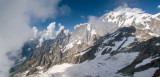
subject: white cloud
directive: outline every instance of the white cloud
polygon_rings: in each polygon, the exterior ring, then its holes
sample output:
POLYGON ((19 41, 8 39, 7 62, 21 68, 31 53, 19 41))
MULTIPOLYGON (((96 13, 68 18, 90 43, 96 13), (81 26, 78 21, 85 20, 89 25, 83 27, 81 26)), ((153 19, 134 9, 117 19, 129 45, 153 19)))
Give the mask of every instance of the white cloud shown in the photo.
POLYGON ((160 8, 160 5, 158 5, 157 8, 160 8))
POLYGON ((59 27, 59 29, 56 33, 56 37, 61 31, 62 29, 63 31, 64 27, 64 26, 59 23, 58 25, 59 27))
MULTIPOLYGON (((59 4, 60 0, 0 0, 0 54, 0 77, 9 77, 9 71, 11 66, 13 65, 14 61, 9 58, 20 56, 18 55, 20 52, 21 48, 26 41, 31 38, 33 30, 30 28, 30 18, 32 17, 36 19, 36 20, 33 21, 39 20, 41 20, 45 21, 45 19, 50 18, 54 18, 58 15, 60 14, 61 15, 60 11, 57 9, 61 9, 62 11, 64 7, 70 8, 66 6, 60 7, 58 7, 58 2, 59 4)), ((51 38, 54 33, 54 29, 53 31, 54 25, 48 27, 46 32, 47 32, 46 36, 49 38, 51 38)), ((35 27, 34 30, 36 36, 38 30, 35 27)), ((43 41, 43 39, 40 40, 43 41)))
POLYGON ((1 1, 0 0, 1 5, 0 3, 0 54, 1 52, 0 57, 0 77, 9 77, 9 72, 10 68, 12 65, 14 61, 13 61, 8 58, 13 56, 17 56, 20 52, 18 52, 23 45, 25 41, 26 42, 29 39, 32 33, 32 31, 29 26, 25 16, 23 14, 23 8, 20 6, 22 5, 21 2, 23 1, 16 2, 11 0, 10 2, 6 2, 9 0, 7 0, 1 3, 1 1), (8 56, 7 54, 10 53, 9 57, 8 56))
POLYGON ((42 45, 42 43, 46 40, 54 39, 63 29, 64 31, 64 33, 67 35, 69 34, 69 29, 65 30, 64 30, 64 26, 63 25, 62 26, 60 22, 58 25, 59 29, 57 30, 55 30, 56 26, 56 22, 52 22, 52 24, 51 22, 47 28, 47 30, 43 29, 45 30, 39 31, 38 31, 36 27, 33 27, 34 36, 35 37, 31 39, 39 39, 39 45, 37 47, 43 46, 42 45))
POLYGON ((70 32, 68 28, 67 30, 64 30, 64 32, 66 35, 67 37, 69 33, 70 32))
POLYGON ((42 36, 39 40, 39 45, 37 47, 43 46, 42 45, 43 41, 44 43, 44 38, 42 36))
POLYGON ((38 36, 38 29, 34 26, 32 29, 34 33, 34 34, 33 38, 37 38, 38 36))
POLYGON ((83 23, 82 23, 75 25, 74 28, 75 29, 81 26, 83 23))
MULTIPOLYGON (((56 22, 52 22, 52 24, 51 22, 47 28, 47 30, 43 29, 45 30, 37 32, 33 30, 35 32, 34 35, 35 33, 37 37, 33 39, 39 39, 39 45, 36 47, 39 47, 43 45, 41 44, 45 41, 44 40, 54 39, 56 34, 54 33, 56 33, 55 28, 55 26, 56 22)), ((33 28, 34 28, 34 27, 33 26, 33 28)), ((35 26, 35 28, 36 28, 36 27, 35 26)))
POLYGON ((47 40, 49 39, 53 39, 55 35, 55 24, 57 23, 53 22, 52 23, 51 22, 47 28, 47 31, 45 33, 43 37, 47 40))
POLYGON ((114 10, 114 11, 120 14, 127 12, 130 13, 135 13, 139 14, 140 13, 144 13, 144 11, 138 8, 129 8, 127 4, 122 4, 124 5, 119 7, 115 9, 114 10))
POLYGON ((109 22, 105 22, 101 21, 98 17, 93 16, 89 16, 89 24, 91 24, 95 29, 96 33, 100 35, 101 36, 105 35, 106 33, 110 33, 115 31, 117 29, 117 25, 113 23, 109 22))
POLYGON ((54 18, 58 15, 62 15, 70 13, 70 7, 69 9, 68 5, 63 5, 60 7, 59 8, 58 3, 62 0, 24 0, 24 5, 25 9, 24 7, 26 13, 29 15, 33 16, 37 19, 40 19, 44 21, 46 18, 54 18))

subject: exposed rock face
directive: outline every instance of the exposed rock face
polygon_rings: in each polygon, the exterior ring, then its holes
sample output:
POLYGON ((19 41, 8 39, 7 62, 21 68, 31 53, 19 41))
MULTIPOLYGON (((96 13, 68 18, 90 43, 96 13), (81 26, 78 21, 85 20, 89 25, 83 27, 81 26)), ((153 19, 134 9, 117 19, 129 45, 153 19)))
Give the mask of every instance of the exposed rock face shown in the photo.
POLYGON ((90 25, 86 23, 87 24, 81 24, 79 27, 75 28, 76 29, 72 32, 69 42, 70 43, 76 40, 78 41, 79 40, 83 42, 88 42, 91 37, 91 35, 90 30, 86 29, 89 27, 90 29, 90 25))
MULTIPOLYGON (((138 41, 133 34, 134 32, 135 34, 136 30, 134 27, 128 27, 130 28, 125 27, 123 28, 121 28, 115 32, 111 34, 108 34, 103 37, 99 38, 94 44, 94 46, 90 46, 90 47, 83 43, 82 44, 78 44, 74 46, 66 51, 62 53, 62 49, 61 46, 57 45, 58 46, 50 46, 55 44, 52 43, 54 42, 44 43, 44 45, 36 50, 31 57, 23 66, 19 68, 16 72, 23 72, 27 70, 30 70, 25 74, 28 76, 38 74, 38 71, 42 71, 43 69, 44 73, 48 69, 54 65, 58 64, 67 63, 81 63, 87 60, 92 60, 96 58, 97 57, 101 57, 99 56, 109 54, 112 56, 116 55, 120 53, 127 53, 138 52, 139 54, 135 60, 132 63, 116 72, 121 73, 123 74, 121 75, 133 76, 134 74, 134 72, 139 72, 154 67, 160 67, 159 64, 159 54, 160 56, 159 49, 159 44, 155 45, 157 44, 155 43, 160 43, 160 38, 154 38, 147 41, 141 42, 138 41), (154 59, 144 65, 135 66, 137 65, 147 58, 152 58, 154 59), (41 69, 38 69, 39 66, 44 68, 41 69), (77 50, 81 50, 82 48, 82 52, 77 50)), ((155 75, 158 75, 156 72, 155 75)))
POLYGON ((132 75, 136 72, 142 71, 148 69, 152 67, 160 67, 160 57, 159 59, 160 53, 160 48, 159 44, 157 47, 156 43, 160 43, 160 38, 153 38, 149 40, 148 41, 142 42, 138 44, 134 47, 132 49, 128 50, 128 52, 131 51, 135 51, 140 52, 136 59, 129 65, 126 67, 118 71, 124 74, 125 75, 132 75), (139 64, 144 60, 149 58, 153 58, 153 60, 152 60, 147 63, 146 64, 137 66, 139 64))
MULTIPOLYGON (((66 62, 71 63, 80 63, 80 61, 74 59, 77 58, 74 55, 84 50, 85 50, 91 46, 94 45, 94 41, 100 37, 97 35, 93 35, 93 37, 91 37, 91 33, 89 32, 88 27, 90 27, 89 24, 83 24, 76 28, 76 30, 70 35, 66 36, 66 35, 63 30, 59 33, 55 39, 51 40, 45 41, 41 47, 36 48, 36 49, 33 53, 21 68, 20 66, 15 73, 22 72, 27 71, 25 70, 30 70, 30 71, 34 70, 37 66, 41 66, 44 67, 44 71, 48 69, 49 68, 54 65, 59 64, 66 62), (75 46, 68 48, 67 49, 67 45, 71 43, 71 44, 75 46)), ((30 72, 29 72, 27 75, 34 74, 30 72)), ((35 72, 38 71, 37 69, 35 72)))
MULTIPOLYGON (((63 53, 62 54, 62 49, 60 45, 63 44, 58 40, 56 40, 56 39, 49 42, 48 41, 44 43, 42 47, 36 49, 36 50, 30 58, 23 66, 19 68, 16 72, 23 72, 27 70, 28 70, 32 71, 33 69, 35 73, 35 71, 34 69, 39 66, 44 67, 43 69, 44 71, 51 67, 52 66, 57 64, 66 63, 79 63, 83 62, 87 60, 91 60, 95 58, 95 56, 94 54, 98 51, 98 47, 101 46, 101 47, 106 46, 106 45, 111 46, 111 43, 115 41, 121 40, 123 37, 127 37, 132 36, 131 33, 135 31, 134 27, 130 27, 132 28, 124 28, 119 30, 112 34, 106 35, 106 36, 102 38, 102 37, 95 42, 93 47, 92 45, 91 48, 89 45, 84 43, 80 44, 77 44, 63 53), (109 40, 110 41, 106 44, 101 43, 106 39, 108 38, 112 38, 113 36, 113 39, 109 40), (82 54, 83 53, 85 54, 82 54)), ((108 51, 103 51, 102 54, 110 53, 108 51)), ((34 73, 28 72, 27 75, 33 74, 34 73)), ((66 38, 62 38, 61 41, 62 41, 66 38)), ((37 71, 39 70, 35 70, 37 71)), ((114 47, 114 44, 113 45, 114 47)))

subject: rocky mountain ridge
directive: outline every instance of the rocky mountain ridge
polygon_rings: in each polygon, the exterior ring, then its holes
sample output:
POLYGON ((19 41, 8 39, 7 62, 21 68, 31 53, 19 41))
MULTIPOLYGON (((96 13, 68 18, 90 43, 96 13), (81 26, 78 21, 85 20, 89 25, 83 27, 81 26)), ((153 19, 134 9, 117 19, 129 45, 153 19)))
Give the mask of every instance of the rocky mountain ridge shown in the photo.
POLYGON ((63 30, 52 40, 48 40, 44 42, 43 43, 41 47, 36 48, 32 55, 28 58, 24 64, 18 68, 17 69, 12 75, 14 77, 28 76, 29 77, 41 76, 44 77, 63 77, 62 75, 66 76, 71 77, 76 77, 74 76, 75 72, 79 77, 99 77, 97 76, 103 77, 110 76, 108 77, 123 76, 140 76, 138 72, 142 72, 148 70, 153 69, 151 77, 152 76, 156 77, 160 75, 158 74, 160 65, 159 56, 160 55, 159 50, 159 34, 160 18, 160 14, 152 15, 143 12, 139 9, 138 13, 136 8, 130 9, 132 8, 127 8, 127 10, 122 10, 124 8, 120 8, 122 11, 116 10, 108 13, 101 17, 99 20, 103 22, 111 22, 116 24, 120 28, 119 29, 112 33, 108 33, 101 35, 101 33, 99 34, 95 28, 95 26, 89 23, 86 23, 78 25, 72 33, 68 35, 65 34, 63 30), (51 68, 57 65, 63 65, 64 63, 75 64, 73 65, 69 66, 73 69, 68 69, 70 71, 66 71, 59 73, 50 72, 49 70, 55 70, 51 68), (86 70, 86 69, 82 67, 85 66, 89 65, 96 67, 94 68, 93 68, 89 66, 86 68, 91 69, 95 71, 89 72, 86 76, 82 70, 86 70), (72 68, 71 66, 73 66, 77 67, 78 68, 82 68, 81 71, 74 72, 73 71, 74 67, 72 68), (93 72, 97 72, 99 73, 91 74, 91 73, 93 72), (109 63, 107 62, 111 62, 111 66, 109 63), (100 69, 101 66, 104 69, 100 69), (100 71, 96 71, 97 68, 100 71), (113 69, 110 72, 109 69, 113 69), (71 73, 68 75, 69 74, 66 75, 66 73, 71 73), (80 73, 78 75, 78 72, 82 72, 80 73), (148 62, 144 62, 142 61, 147 61, 148 62))

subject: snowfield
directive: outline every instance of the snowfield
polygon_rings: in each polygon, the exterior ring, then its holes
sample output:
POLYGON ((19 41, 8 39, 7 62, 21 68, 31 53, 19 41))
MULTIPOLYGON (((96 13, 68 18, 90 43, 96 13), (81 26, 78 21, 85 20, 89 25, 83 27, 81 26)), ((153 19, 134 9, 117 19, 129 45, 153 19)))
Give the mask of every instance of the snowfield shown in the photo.
POLYGON ((158 68, 150 68, 150 69, 143 71, 139 72, 135 72, 134 77, 152 77, 155 72, 158 68))
POLYGON ((65 63, 60 65, 56 65, 51 68, 46 72, 41 72, 35 76, 38 77, 83 77, 87 76, 98 77, 96 76, 105 77, 123 77, 119 74, 116 74, 117 71, 128 65, 137 57, 138 53, 119 53, 119 54, 112 56, 109 55, 109 54, 101 56, 102 57, 97 57, 93 60, 89 61, 86 61, 80 64, 71 64, 65 63))
POLYGON ((136 69, 138 67, 144 65, 151 62, 153 60, 157 59, 159 57, 155 58, 148 58, 144 60, 140 63, 135 66, 136 69))

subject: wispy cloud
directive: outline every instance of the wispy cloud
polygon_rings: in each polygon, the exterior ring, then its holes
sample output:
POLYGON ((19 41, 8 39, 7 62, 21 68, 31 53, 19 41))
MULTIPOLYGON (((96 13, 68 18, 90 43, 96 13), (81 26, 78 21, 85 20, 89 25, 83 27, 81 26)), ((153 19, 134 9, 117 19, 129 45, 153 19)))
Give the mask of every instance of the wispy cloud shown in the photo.
POLYGON ((68 5, 64 5, 58 8, 58 13, 61 15, 67 15, 71 13, 71 10, 69 6, 68 5))
POLYGON ((158 5, 157 8, 160 8, 160 5, 158 5))
POLYGON ((85 19, 85 16, 80 16, 81 19, 85 19))
POLYGON ((139 0, 113 0, 115 1, 115 5, 118 6, 122 5, 123 4, 128 4, 130 6, 135 6, 139 5, 139 0))
POLYGON ((64 15, 70 13, 71 11, 68 5, 64 5, 60 6, 57 4, 62 0, 25 0, 24 6, 25 8, 24 7, 25 11, 25 14, 26 12, 29 16, 33 16, 34 18, 43 20, 43 21, 48 18, 54 18, 58 16, 59 15, 64 15))
POLYGON ((118 6, 120 7, 114 9, 114 11, 120 14, 123 13, 127 12, 136 13, 144 13, 146 12, 141 9, 137 8, 132 8, 128 7, 128 6, 125 2, 122 6, 118 6))
POLYGON ((104 22, 99 19, 99 17, 94 16, 90 16, 87 18, 89 18, 88 22, 89 20, 89 24, 91 24, 95 29, 97 34, 99 34, 101 36, 105 35, 107 33, 113 32, 117 29, 117 25, 113 23, 109 22, 105 21, 107 22, 104 22))

